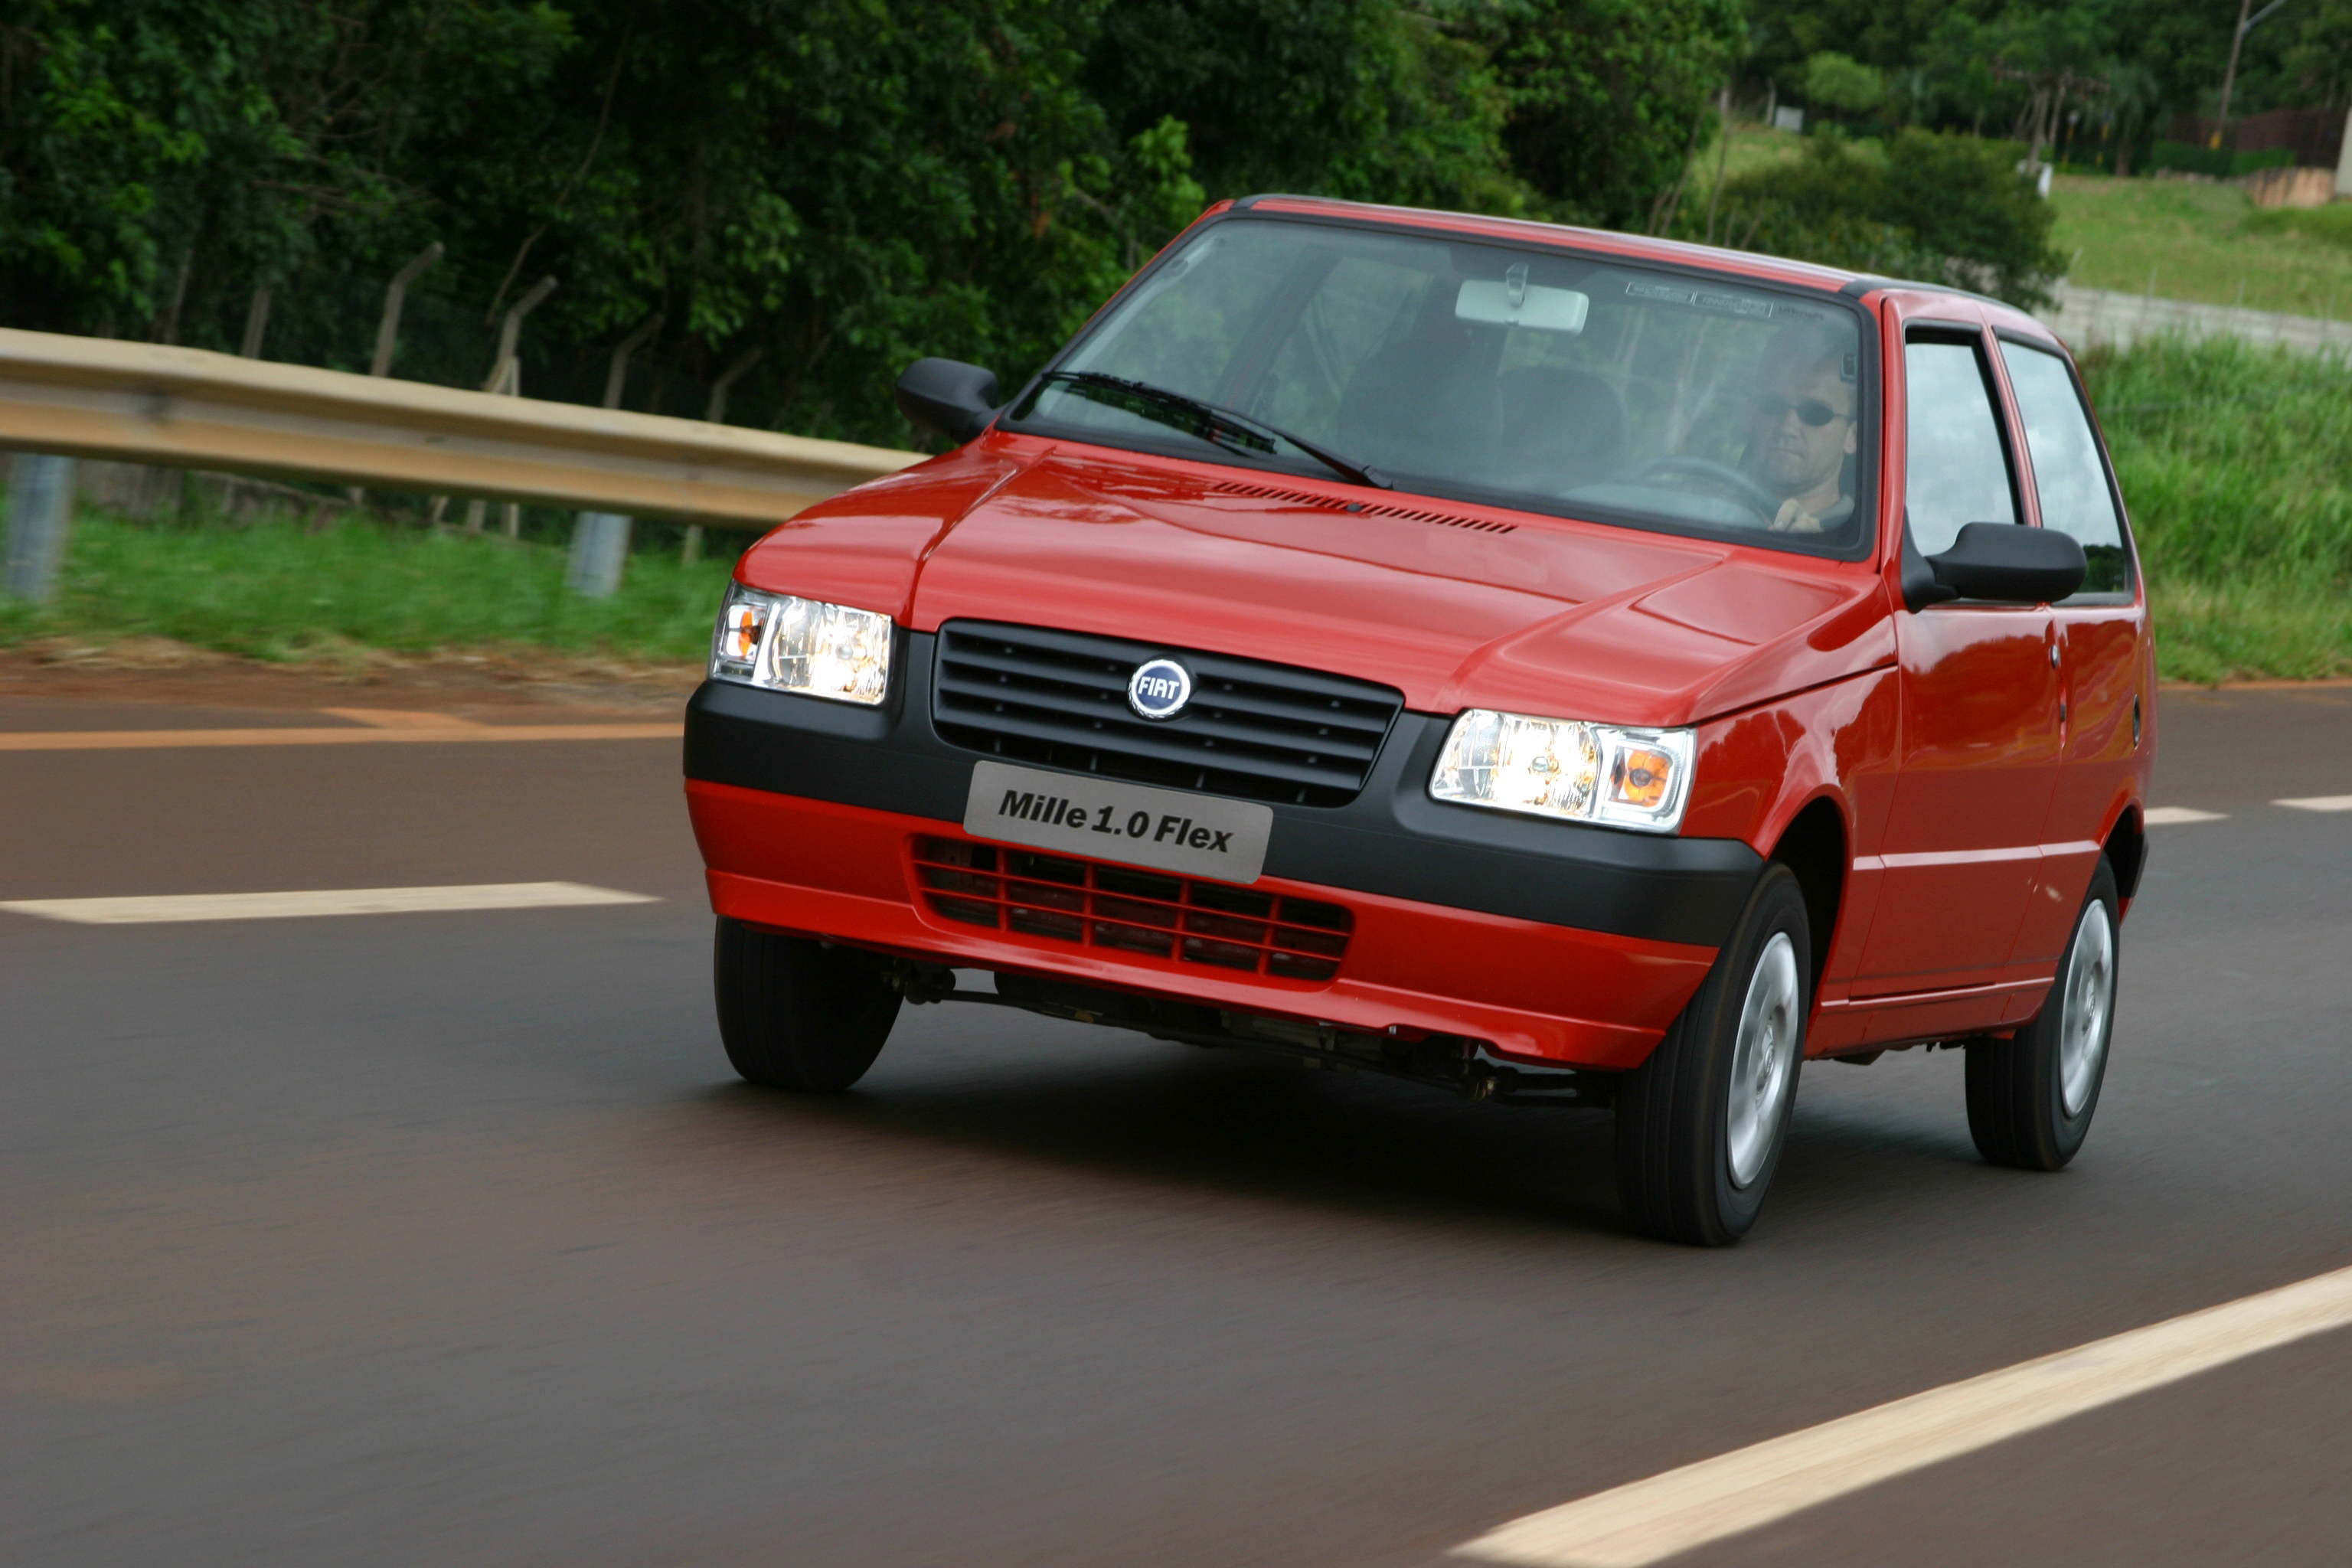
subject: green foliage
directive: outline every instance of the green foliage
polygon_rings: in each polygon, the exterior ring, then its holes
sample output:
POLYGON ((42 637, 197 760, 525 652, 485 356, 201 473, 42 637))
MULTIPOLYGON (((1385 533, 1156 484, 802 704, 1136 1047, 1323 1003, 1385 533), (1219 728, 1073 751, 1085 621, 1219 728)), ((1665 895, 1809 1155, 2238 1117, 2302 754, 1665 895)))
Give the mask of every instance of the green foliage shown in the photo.
POLYGON ((2021 305, 2042 302, 2049 279, 2063 271, 2063 260, 2048 246, 2053 216, 2000 148, 1966 138, 1907 130, 1892 138, 1874 157, 1833 136, 1812 138, 1802 160, 1748 172, 1726 182, 1720 198, 1730 241, 1837 266, 1967 284, 2021 305))
MULTIPOLYGON (((2032 140, 2033 124, 2069 143, 2073 162, 2135 165, 2168 115, 2215 112, 2238 10, 2228 4, 2181 5, 2178 0, 1747 0, 1753 51, 1745 76, 1759 95, 1772 82, 1783 98, 1801 98, 1818 111, 1865 112, 1842 96, 1836 80, 1814 80, 1811 63, 1831 50, 1887 74, 1892 92, 1875 109, 1879 131, 1918 122, 2032 140)), ((2340 114, 2352 97, 2352 0, 2295 0, 2246 35, 2231 96, 2232 117, 2279 107, 2331 106, 2340 114)))
POLYGON ((1676 5, 1631 0, 1504 0, 1488 15, 1503 25, 1488 37, 1509 113, 1503 138, 1514 166, 1559 216, 1611 227, 1655 226, 1669 193, 1679 189, 1685 161, 1717 122, 1710 98, 1737 58, 1742 28, 1736 0, 1682 0, 1676 5))
POLYGON ((1833 50, 1814 53, 1805 63, 1802 79, 1803 92, 1808 100, 1824 108, 1863 113, 1877 106, 1885 96, 1885 84, 1879 72, 1833 50))
POLYGON ((1121 135, 1172 120, 1189 128, 1197 174, 1213 199, 1265 192, 1299 192, 1454 208, 1512 210, 1519 193, 1497 140, 1504 111, 1481 48, 1426 13, 1360 0, 1111 0, 1088 55, 1085 80, 1121 135))

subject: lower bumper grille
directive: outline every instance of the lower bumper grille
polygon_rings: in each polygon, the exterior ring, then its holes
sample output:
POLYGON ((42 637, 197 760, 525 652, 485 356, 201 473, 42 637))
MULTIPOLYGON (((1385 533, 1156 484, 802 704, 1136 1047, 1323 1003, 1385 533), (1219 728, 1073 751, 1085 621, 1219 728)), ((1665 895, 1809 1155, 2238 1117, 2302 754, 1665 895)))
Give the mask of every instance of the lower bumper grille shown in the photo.
POLYGON ((1326 982, 1337 974, 1352 931, 1353 913, 1343 906, 1120 867, 965 841, 922 836, 914 841, 915 874, 929 908, 942 919, 1151 959, 1306 982, 1326 982))

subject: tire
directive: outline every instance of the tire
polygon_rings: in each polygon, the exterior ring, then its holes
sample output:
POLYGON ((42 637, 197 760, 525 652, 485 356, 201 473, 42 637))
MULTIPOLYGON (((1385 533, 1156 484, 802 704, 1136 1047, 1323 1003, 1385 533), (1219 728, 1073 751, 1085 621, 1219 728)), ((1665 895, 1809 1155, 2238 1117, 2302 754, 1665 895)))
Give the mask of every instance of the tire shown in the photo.
POLYGON ((1616 1163, 1620 1199, 1632 1224, 1649 1236, 1696 1246, 1725 1246, 1738 1240, 1754 1223, 1784 1147, 1801 1062, 1811 973, 1807 911, 1798 881, 1787 866, 1769 865, 1706 980, 1650 1058, 1621 1083, 1616 1107, 1616 1163))
POLYGON ((846 950, 757 930, 722 916, 717 922, 714 970, 718 1020, 728 1058, 740 1076, 755 1085, 803 1092, 837 1092, 858 1081, 878 1055, 895 1021, 902 999, 880 973, 846 950))
POLYGON ((1996 1164, 2045 1172, 2062 1169, 2082 1147, 2100 1096, 2113 1026, 2118 954, 2118 894, 2113 869, 2103 856, 2096 868, 2053 984, 2040 1015, 2012 1038, 1974 1040, 1966 1048, 1967 1107, 1971 1135, 1984 1160, 1996 1164))

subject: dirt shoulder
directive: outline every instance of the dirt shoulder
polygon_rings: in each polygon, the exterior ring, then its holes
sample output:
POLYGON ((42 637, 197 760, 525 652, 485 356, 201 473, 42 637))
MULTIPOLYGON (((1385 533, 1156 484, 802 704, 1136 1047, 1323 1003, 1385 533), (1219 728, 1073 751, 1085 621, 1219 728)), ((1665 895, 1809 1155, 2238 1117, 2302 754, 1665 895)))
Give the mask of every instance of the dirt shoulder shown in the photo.
POLYGON ((560 714, 571 720, 675 717, 702 676, 698 664, 659 665, 552 655, 528 658, 492 653, 444 652, 420 658, 368 651, 333 661, 279 664, 240 658, 161 638, 129 638, 105 645, 53 637, 0 649, 0 705, 9 709, 94 703, 298 712, 342 708, 430 711, 489 721, 516 721, 541 714, 560 714))

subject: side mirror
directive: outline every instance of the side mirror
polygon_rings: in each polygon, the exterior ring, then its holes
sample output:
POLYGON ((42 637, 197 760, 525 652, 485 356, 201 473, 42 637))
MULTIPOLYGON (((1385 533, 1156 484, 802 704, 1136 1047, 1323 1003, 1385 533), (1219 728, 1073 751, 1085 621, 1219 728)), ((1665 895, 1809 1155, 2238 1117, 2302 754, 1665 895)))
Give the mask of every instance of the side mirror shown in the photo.
POLYGON ((978 366, 946 359, 927 357, 915 362, 896 383, 895 401, 901 414, 919 428, 932 431, 961 446, 981 434, 993 416, 1000 395, 996 374, 978 366))
POLYGON ((1952 596, 2000 603, 2029 604, 2053 603, 2068 597, 2081 586, 2088 566, 2079 541, 2063 531, 1993 522, 1974 522, 1964 525, 1951 548, 1925 559, 1936 584, 1952 596))

